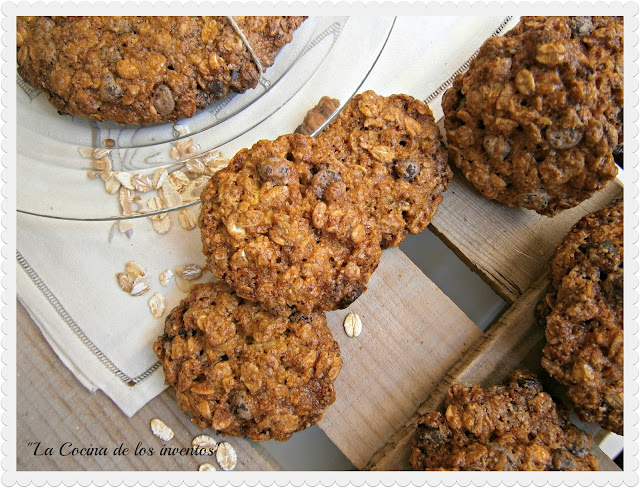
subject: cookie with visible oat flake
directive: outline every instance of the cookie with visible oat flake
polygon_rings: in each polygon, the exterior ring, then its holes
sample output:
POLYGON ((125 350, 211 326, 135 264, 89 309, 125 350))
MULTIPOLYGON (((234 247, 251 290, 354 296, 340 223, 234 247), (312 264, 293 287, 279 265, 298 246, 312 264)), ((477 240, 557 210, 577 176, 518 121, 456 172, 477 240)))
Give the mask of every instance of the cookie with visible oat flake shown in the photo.
POLYGON ((598 458, 590 453, 593 442, 590 436, 581 431, 570 422, 565 412, 558 408, 549 395, 543 391, 540 383, 532 374, 521 370, 516 370, 510 374, 504 384, 487 388, 454 384, 447 393, 445 401, 445 412, 432 412, 425 415, 419 420, 412 444, 411 465, 416 470, 549 471, 599 470, 598 458))
POLYGON ((467 72, 457 76, 453 86, 442 97, 450 159, 481 194, 513 207, 525 207, 550 217, 564 209, 572 208, 606 186, 618 174, 614 158, 622 152, 623 74, 623 24, 621 19, 613 17, 524 17, 518 26, 504 36, 497 36, 486 40, 467 72))
POLYGON ((409 233, 416 234, 424 230, 435 214, 451 179, 452 174, 447 162, 447 151, 440 139, 440 133, 430 109, 425 103, 406 95, 379 96, 372 91, 367 91, 352 98, 336 118, 317 137, 329 143, 336 152, 336 157, 346 164, 359 170, 372 188, 371 211, 381 231, 381 245, 383 249, 398 246, 409 233))
POLYGON ((318 422, 335 399, 334 384, 342 365, 338 343, 334 341, 322 311, 305 315, 295 314, 288 318, 274 316, 255 303, 240 298, 224 283, 194 284, 187 297, 167 316, 164 333, 154 344, 154 351, 163 364, 166 383, 174 387, 180 408, 192 415, 192 420, 202 428, 211 428, 226 436, 247 436, 253 440, 288 440, 292 434, 318 422))
POLYGON ((558 247, 550 265, 550 283, 548 292, 536 309, 537 319, 544 325, 547 343, 543 350, 542 365, 552 377, 566 386, 568 395, 575 405, 578 416, 585 422, 598 422, 604 429, 623 435, 624 380, 623 375, 624 344, 623 317, 623 204, 617 203, 602 210, 583 217, 571 230, 558 247))
MULTIPOLYGON (((261 75, 259 66, 227 17, 180 17, 74 16, 70 17, 17 17, 17 50, 18 72, 25 82, 46 93, 51 103, 62 113, 81 116, 100 121, 110 120, 125 124, 149 124, 176 120, 193 116, 197 108, 203 109, 215 99, 223 98, 231 93, 241 93, 256 86, 261 75)), ((271 66, 279 50, 292 40, 293 32, 304 21, 304 17, 236 17, 235 21, 249 42, 263 67, 271 66)))
POLYGON ((308 313, 314 310, 332 310, 345 308, 362 293, 381 256, 380 231, 370 213, 371 190, 368 184, 358 171, 336 159, 333 150, 323 141, 299 134, 288 134, 271 141, 261 140, 251 148, 242 150, 234 156, 228 167, 215 174, 201 195, 202 204, 199 222, 203 245, 209 268, 216 278, 226 281, 239 296, 257 302, 275 314, 287 316, 294 312, 308 313))

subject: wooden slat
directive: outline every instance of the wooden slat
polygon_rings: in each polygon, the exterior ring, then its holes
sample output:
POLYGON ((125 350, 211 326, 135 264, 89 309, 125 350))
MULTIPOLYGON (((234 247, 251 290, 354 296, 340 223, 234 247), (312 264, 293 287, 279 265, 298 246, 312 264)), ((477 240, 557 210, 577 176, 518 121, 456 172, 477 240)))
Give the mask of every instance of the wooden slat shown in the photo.
MULTIPOLYGON (((544 330, 535 322, 533 311, 536 305, 545 292, 547 281, 542 277, 512 306, 508 310, 444 377, 403 427, 397 431, 388 444, 374 454, 366 469, 379 470, 411 470, 409 460, 412 440, 420 417, 429 412, 444 409, 445 394, 453 383, 469 385, 477 384, 486 387, 502 382, 511 371, 518 368, 525 368, 539 375, 546 391, 551 383, 541 368, 540 363, 541 350, 544 345, 544 330)), ((620 470, 617 466, 595 446, 594 453, 600 458, 601 470, 620 470)))
MULTIPOLYGON (((176 436, 165 445, 173 447, 189 447, 193 437, 203 432, 214 433, 200 429, 179 408, 171 391, 167 390, 150 402, 132 417, 128 419, 103 392, 89 393, 58 358, 20 303, 17 304, 17 339, 20 349, 17 359, 17 371, 19 386, 17 390, 17 470, 41 470, 177 470, 194 471, 203 462, 217 463, 208 456, 160 456, 159 451, 164 443, 150 432, 149 423, 152 418, 160 418, 174 430, 176 436), (132 451, 126 456, 60 456, 58 450, 65 441, 79 447, 108 447, 111 451, 122 443, 132 451), (33 441, 41 441, 41 453, 45 447, 54 447, 54 456, 34 456, 34 448, 27 445, 33 441), (135 456, 133 451, 139 441, 145 447, 155 447, 154 456, 135 456)), ((228 439, 238 452, 238 470, 273 470, 281 468, 260 444, 251 442, 243 438, 228 439)))
POLYGON ((430 227, 461 259, 475 271, 502 297, 510 304, 518 299, 547 268, 547 263, 559 243, 574 224, 585 214, 603 208, 615 198, 622 196, 622 188, 616 183, 611 183, 602 191, 573 209, 566 210, 551 218, 541 216, 530 210, 508 207, 483 197, 457 171, 451 185, 444 195, 444 199, 430 227))
POLYGON ((411 416, 425 397, 462 355, 464 350, 472 346, 483 334, 399 249, 390 249, 383 252, 382 261, 370 281, 367 291, 346 310, 328 314, 329 325, 340 345, 344 366, 336 384, 337 400, 327 411, 324 418, 319 425, 356 467, 363 468, 371 458, 411 416), (348 338, 343 329, 343 321, 348 311, 360 314, 363 324, 362 334, 357 338, 348 338))

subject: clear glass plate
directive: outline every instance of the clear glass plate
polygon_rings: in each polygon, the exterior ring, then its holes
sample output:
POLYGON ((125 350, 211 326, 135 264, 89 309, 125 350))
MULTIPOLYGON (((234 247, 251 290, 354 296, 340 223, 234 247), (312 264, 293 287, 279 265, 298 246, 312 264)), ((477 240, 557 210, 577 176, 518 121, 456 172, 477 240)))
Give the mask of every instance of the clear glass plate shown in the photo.
MULTIPOLYGON (((156 169, 166 167, 170 171, 193 159, 229 159, 241 148, 250 146, 260 139, 272 139, 282 134, 294 131, 309 110, 325 95, 339 99, 342 106, 354 95, 375 63, 391 32, 395 21, 394 17, 311 17, 295 32, 293 41, 282 49, 272 66, 266 70, 256 88, 214 103, 191 118, 177 122, 147 126, 125 126, 110 122, 95 122, 80 117, 60 116, 44 95, 18 80, 17 95, 17 211, 53 218, 80 220, 104 220, 146 217, 155 214, 151 211, 141 215, 122 215, 118 192, 109 195, 101 178, 89 179, 87 172, 94 170, 94 155, 102 156, 95 151, 107 147, 112 171, 152 176, 156 169)), ((154 190, 144 194, 136 190, 137 202, 135 209, 147 209, 146 201, 157 194, 154 190)), ((192 200, 171 208, 173 210, 198 203, 192 200)), ((154 213, 167 212, 163 208, 154 213)))

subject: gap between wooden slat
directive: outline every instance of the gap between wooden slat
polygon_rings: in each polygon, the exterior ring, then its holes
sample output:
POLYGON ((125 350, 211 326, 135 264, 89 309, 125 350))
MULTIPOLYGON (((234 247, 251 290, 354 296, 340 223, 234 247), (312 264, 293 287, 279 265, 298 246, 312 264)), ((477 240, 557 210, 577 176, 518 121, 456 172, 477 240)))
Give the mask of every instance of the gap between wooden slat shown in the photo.
POLYGON ((417 407, 443 376, 482 335, 478 327, 397 248, 384 251, 380 265, 370 280, 367 291, 346 310, 326 314, 335 339, 339 342, 344 363, 342 371, 336 382, 337 400, 327 411, 319 426, 356 467, 363 468, 369 460, 411 416, 417 407), (361 335, 355 339, 347 337, 343 328, 343 321, 348 312, 355 312, 361 316, 363 327, 361 335))
MULTIPOLYGON (((453 383, 469 385, 477 384, 484 387, 499 384, 512 370, 523 367, 540 375, 544 386, 546 382, 539 362, 540 352, 544 343, 544 329, 535 322, 533 315, 534 308, 545 292, 547 284, 546 277, 541 277, 520 299, 505 312, 498 322, 491 327, 469 352, 462 357, 431 392, 405 425, 395 433, 387 444, 372 456, 364 469, 375 470, 406 470, 411 469, 409 461, 412 440, 420 417, 426 413, 444 408, 445 394, 453 383)), ((620 470, 596 445, 593 452, 600 458, 601 470, 620 470)))

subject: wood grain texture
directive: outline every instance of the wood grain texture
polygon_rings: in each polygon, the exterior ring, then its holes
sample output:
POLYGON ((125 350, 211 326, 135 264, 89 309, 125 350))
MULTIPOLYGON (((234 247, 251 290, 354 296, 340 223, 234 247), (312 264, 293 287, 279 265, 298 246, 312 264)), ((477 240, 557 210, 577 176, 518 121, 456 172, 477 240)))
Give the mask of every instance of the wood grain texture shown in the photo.
POLYGON ((329 324, 340 345, 344 365, 336 384, 337 400, 327 411, 324 418, 319 425, 356 467, 363 468, 371 458, 411 416, 417 407, 443 376, 483 334, 399 249, 390 249, 383 252, 381 263, 371 279, 366 292, 346 310, 327 314, 329 324), (349 311, 360 315, 363 325, 362 334, 356 338, 347 337, 343 328, 343 321, 349 311))
MULTIPOLYGON (((409 461, 412 440, 420 417, 429 412, 443 409, 446 393, 452 384, 458 383, 470 386, 474 384, 486 387, 501 383, 512 370, 519 368, 527 369, 539 375, 545 390, 549 391, 548 385, 553 383, 540 366, 541 351, 545 341, 543 328, 536 323, 533 314, 534 308, 546 291, 546 279, 540 278, 534 284, 484 335, 455 365, 432 390, 424 402, 419 406, 406 424, 396 432, 388 444, 374 454, 365 469, 378 470, 406 470, 411 469, 409 461)), ((593 452, 599 457, 602 470, 620 470, 599 448, 595 447, 593 452)))
MULTIPOLYGON (((198 428, 179 408, 171 391, 167 389, 130 418, 126 417, 110 399, 100 391, 92 393, 84 388, 58 358, 20 303, 17 303, 17 342, 20 352, 17 356, 17 469, 34 471, 49 470, 108 470, 195 471, 202 462, 211 462, 216 465, 215 456, 160 456, 159 451, 163 444, 173 447, 190 447, 192 438, 204 432, 215 434, 198 428), (108 447, 111 451, 122 443, 132 451, 126 456, 61 456, 57 451, 64 442, 70 442, 77 447, 108 447), (149 423, 152 418, 160 418, 174 430, 175 437, 166 444, 151 433, 149 423), (54 456, 34 456, 34 446, 27 446, 30 441, 41 441, 41 452, 47 447, 54 447, 54 456), (135 456, 133 451, 139 441, 143 447, 153 447, 156 451, 153 456, 135 456)), ((227 439, 236 449, 238 456, 237 470, 273 470, 282 468, 260 445, 241 438, 227 439)))
POLYGON ((611 183, 603 190, 573 209, 566 210, 551 218, 541 216, 530 210, 509 207, 482 197, 457 170, 454 178, 430 227, 459 257, 488 283, 494 291, 509 303, 516 301, 532 284, 537 278, 546 272, 547 264, 555 249, 570 229, 583 215, 603 208, 613 200, 622 196, 622 188, 616 183, 611 183))

